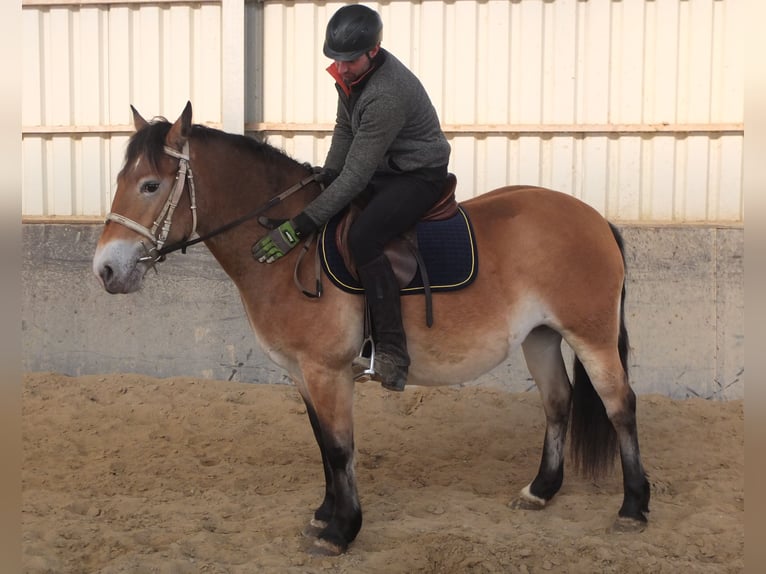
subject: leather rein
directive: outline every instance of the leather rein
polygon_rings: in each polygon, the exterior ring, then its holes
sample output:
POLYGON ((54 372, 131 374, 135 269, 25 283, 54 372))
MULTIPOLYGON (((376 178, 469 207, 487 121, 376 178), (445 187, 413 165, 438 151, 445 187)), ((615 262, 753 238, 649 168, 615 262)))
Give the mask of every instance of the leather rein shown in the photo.
POLYGON ((167 146, 163 147, 166 154, 179 159, 179 165, 174 186, 158 216, 153 223, 150 229, 139 223, 118 213, 110 212, 106 217, 105 222, 112 221, 128 228, 151 241, 152 245, 151 249, 144 248, 147 254, 137 260, 141 262, 149 262, 150 267, 155 268, 156 263, 164 261, 167 254, 180 250, 185 254, 188 247, 212 238, 264 213, 297 191, 309 184, 318 180, 317 174, 309 175, 254 210, 201 236, 189 239, 196 234, 197 220, 196 191, 190 161, 188 140, 181 153, 167 146), (172 217, 185 187, 188 190, 192 215, 192 230, 187 238, 171 245, 165 245, 172 223, 172 217))

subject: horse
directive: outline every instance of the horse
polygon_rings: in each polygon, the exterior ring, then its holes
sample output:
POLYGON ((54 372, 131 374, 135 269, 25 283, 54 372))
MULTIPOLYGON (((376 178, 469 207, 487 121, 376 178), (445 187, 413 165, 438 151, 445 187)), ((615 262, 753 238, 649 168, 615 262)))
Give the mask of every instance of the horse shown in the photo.
MULTIPOLYGON (((432 294, 434 325, 424 325, 421 296, 403 296, 401 304, 411 362, 408 385, 452 385, 473 380, 497 366, 518 346, 540 393, 546 423, 539 470, 530 483, 523 487, 511 507, 541 510, 558 492, 563 482, 565 441, 570 432, 570 452, 576 471, 597 478, 610 470, 619 452, 625 493, 612 528, 636 532, 645 529, 651 489, 640 456, 636 419, 636 396, 628 381, 629 340, 624 318, 625 288, 624 244, 617 228, 590 206, 568 194, 539 187, 516 185, 498 188, 460 203, 473 225, 480 266, 476 279, 465 289, 432 294), (574 352, 571 382, 562 355, 562 338, 574 352)), ((295 249, 270 266, 256 262, 250 248, 266 231, 254 215, 280 219, 293 217, 322 191, 309 167, 265 142, 193 123, 190 101, 174 123, 160 117, 147 121, 131 106, 135 132, 130 138, 111 207, 95 249, 92 269, 107 293, 133 293, 141 288, 145 274, 173 251, 202 241, 239 290, 250 325, 265 354, 286 372, 302 398, 321 454, 325 481, 324 497, 307 524, 313 554, 336 555, 346 552, 363 525, 355 473, 352 362, 364 340, 364 298, 327 284, 320 296, 308 297, 292 285, 302 249, 295 249)))

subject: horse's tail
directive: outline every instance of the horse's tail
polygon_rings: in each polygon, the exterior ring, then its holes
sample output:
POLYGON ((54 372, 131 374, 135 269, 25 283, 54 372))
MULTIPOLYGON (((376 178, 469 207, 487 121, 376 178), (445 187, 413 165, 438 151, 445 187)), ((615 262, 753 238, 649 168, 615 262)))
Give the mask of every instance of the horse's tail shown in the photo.
MULTIPOLYGON (((589 376, 579 358, 575 355, 573 369, 573 397, 570 436, 571 434, 571 452, 575 469, 585 475, 597 478, 612 469, 617 449, 617 434, 607 415, 604 405, 594 388, 589 376)), ((624 309, 626 290, 623 279, 620 306, 618 350, 626 380, 628 376, 628 361, 629 339, 625 324, 624 309)), ((611 229, 618 246, 625 267, 624 245, 622 237, 617 228, 609 222, 611 229)))

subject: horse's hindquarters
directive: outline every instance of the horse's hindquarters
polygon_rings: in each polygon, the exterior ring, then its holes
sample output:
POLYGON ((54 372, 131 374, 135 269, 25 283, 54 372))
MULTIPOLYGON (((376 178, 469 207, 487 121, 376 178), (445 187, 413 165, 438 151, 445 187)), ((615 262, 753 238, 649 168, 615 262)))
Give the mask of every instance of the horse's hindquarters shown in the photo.
POLYGON ((624 273, 621 253, 607 221, 593 209, 571 196, 539 188, 507 188, 492 192, 462 204, 472 220, 478 252, 478 276, 470 286, 459 291, 433 294, 434 326, 428 330, 423 321, 423 302, 421 297, 403 297, 408 344, 412 361, 410 379, 412 383, 425 385, 454 384, 475 379, 503 362, 537 326, 545 325, 574 340, 601 341, 609 346, 616 340, 619 318, 620 296, 624 273))

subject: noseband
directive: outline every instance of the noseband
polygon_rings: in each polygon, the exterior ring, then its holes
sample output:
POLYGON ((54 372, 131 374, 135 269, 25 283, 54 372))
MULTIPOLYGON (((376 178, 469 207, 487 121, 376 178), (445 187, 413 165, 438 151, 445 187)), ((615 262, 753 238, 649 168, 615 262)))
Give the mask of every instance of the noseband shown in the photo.
POLYGON ((167 146, 163 147, 166 154, 179 159, 179 165, 174 186, 163 207, 150 229, 135 221, 115 212, 110 212, 106 217, 106 221, 114 221, 149 239, 152 243, 152 248, 147 251, 147 255, 138 261, 148 261, 152 264, 163 260, 165 255, 162 251, 170 231, 173 216, 188 179, 189 185, 190 208, 192 215, 192 231, 190 236, 196 234, 197 219, 196 195, 193 174, 189 161, 189 144, 187 140, 181 153, 167 146))

